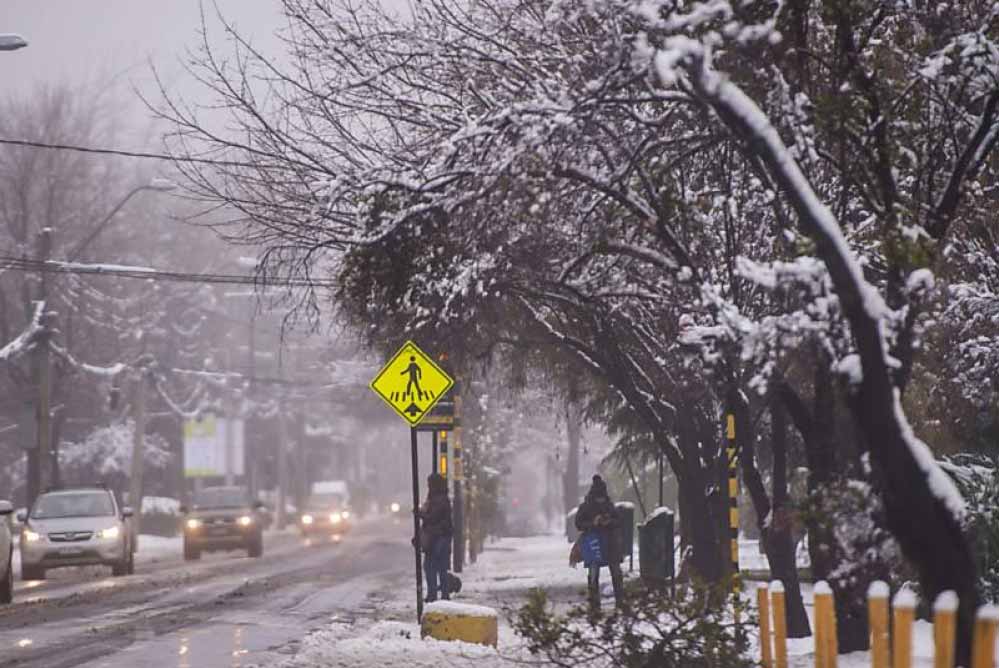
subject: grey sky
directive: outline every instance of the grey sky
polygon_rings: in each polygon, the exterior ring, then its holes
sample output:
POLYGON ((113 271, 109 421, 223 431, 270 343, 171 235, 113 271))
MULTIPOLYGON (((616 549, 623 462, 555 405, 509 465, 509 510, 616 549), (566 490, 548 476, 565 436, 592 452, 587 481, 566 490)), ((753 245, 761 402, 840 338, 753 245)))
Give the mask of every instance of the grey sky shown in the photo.
MULTIPOLYGON (((4 54, 0 66, 4 86, 23 91, 37 83, 53 83, 69 80, 87 80, 94 76, 121 73, 137 79, 148 79, 147 64, 148 59, 173 75, 178 71, 177 60, 187 46, 196 42, 200 19, 199 0, 2 0, 0 11, 0 32, 20 32, 29 42, 28 48, 4 54)), ((282 23, 278 3, 273 0, 218 0, 218 5, 225 15, 263 46, 277 46, 270 34, 282 23)), ((214 11, 210 2, 205 4, 208 15, 214 11)))

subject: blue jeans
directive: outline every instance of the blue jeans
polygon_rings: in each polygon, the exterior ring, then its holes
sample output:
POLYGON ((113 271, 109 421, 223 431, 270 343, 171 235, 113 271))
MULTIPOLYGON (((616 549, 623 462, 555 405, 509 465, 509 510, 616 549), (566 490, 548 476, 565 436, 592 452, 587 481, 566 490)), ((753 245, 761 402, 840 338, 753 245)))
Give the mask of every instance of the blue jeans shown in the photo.
POLYGON ((447 588, 447 577, 451 553, 451 536, 438 536, 434 541, 430 550, 424 552, 424 570, 427 586, 427 601, 437 600, 439 590, 441 598, 446 600, 450 597, 447 588))

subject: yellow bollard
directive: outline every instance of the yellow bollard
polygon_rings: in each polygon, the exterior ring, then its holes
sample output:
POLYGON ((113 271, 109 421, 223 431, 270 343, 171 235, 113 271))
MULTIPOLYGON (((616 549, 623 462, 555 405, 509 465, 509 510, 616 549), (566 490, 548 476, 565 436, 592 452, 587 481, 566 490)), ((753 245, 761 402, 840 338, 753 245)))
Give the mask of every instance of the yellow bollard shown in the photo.
POLYGON ((882 581, 874 581, 868 588, 868 602, 870 637, 872 662, 872 668, 889 668, 889 607, 888 603, 890 594, 888 584, 882 581))
POLYGON ((895 596, 893 602, 893 627, 892 631, 893 651, 893 668, 911 668, 912 662, 912 629, 915 608, 917 603, 915 594, 911 590, 902 589, 895 596))
POLYGON ((956 615, 959 601, 955 591, 943 591, 937 597, 934 604, 934 612, 933 629, 935 650, 934 655, 934 668, 954 668, 955 655, 956 615))
POLYGON ((836 668, 838 664, 838 636, 837 623, 835 611, 835 599, 830 592, 829 601, 826 610, 827 617, 826 626, 827 630, 826 639, 826 646, 827 668, 836 668))
POLYGON ((829 660, 829 613, 832 603, 832 592, 827 582, 820 581, 815 584, 814 591, 814 604, 815 626, 814 633, 815 655, 815 668, 831 668, 829 660))
POLYGON ((772 612, 774 632, 774 652, 776 668, 788 668, 787 641, 786 613, 785 594, 783 583, 775 580, 771 582, 769 587, 772 598, 772 612))
POLYGON ((973 639, 972 658, 972 668, 995 668, 994 656, 997 627, 999 623, 999 608, 991 605, 981 606, 977 612, 973 639))
POLYGON ((771 640, 769 595, 768 586, 762 583, 757 589, 757 597, 759 621, 759 636, 761 656, 761 665, 765 668, 773 668, 773 664, 771 646, 771 640))

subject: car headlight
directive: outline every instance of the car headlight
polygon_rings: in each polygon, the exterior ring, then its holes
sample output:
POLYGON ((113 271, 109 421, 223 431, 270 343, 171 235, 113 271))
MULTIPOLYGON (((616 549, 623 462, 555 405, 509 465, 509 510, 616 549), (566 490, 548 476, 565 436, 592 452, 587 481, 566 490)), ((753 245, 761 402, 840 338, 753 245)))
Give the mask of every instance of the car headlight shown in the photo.
POLYGON ((350 512, 345 510, 346 511, 342 511, 341 516, 342 514, 343 519, 348 519, 350 516, 350 512))
POLYGON ((396 513, 400 511, 401 507, 399 503, 395 502, 392 502, 390 506, 391 512, 396 513))
POLYGON ((330 515, 330 519, 331 523, 336 524, 340 523, 342 520, 342 514, 338 512, 335 512, 330 515))
POLYGON ((202 523, 200 519, 188 519, 186 523, 186 527, 191 530, 195 530, 201 527, 202 523))
POLYGON ((246 515, 239 517, 238 521, 239 525, 245 527, 249 526, 253 524, 253 517, 246 515))
POLYGON ((29 529, 25 529, 22 534, 22 539, 26 542, 36 542, 42 540, 42 535, 29 529))
POLYGON ((310 525, 313 523, 314 519, 311 515, 307 514, 302 516, 301 520, 304 525, 310 525))
POLYGON ((112 526, 112 527, 99 531, 97 535, 99 539, 117 539, 120 535, 120 530, 118 526, 112 526))

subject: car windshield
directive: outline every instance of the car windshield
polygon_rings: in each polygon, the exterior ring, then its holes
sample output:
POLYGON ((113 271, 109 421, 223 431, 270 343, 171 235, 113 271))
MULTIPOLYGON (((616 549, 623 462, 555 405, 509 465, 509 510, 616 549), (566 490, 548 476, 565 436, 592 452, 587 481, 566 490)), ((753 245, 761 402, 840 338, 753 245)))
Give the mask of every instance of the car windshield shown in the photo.
POLYGON ((248 496, 245 490, 241 488, 207 488, 200 491, 195 494, 193 504, 194 508, 206 509, 217 508, 238 508, 248 506, 248 496))
POLYGON ((344 506, 342 496, 335 494, 313 494, 310 498, 307 504, 307 508, 311 510, 317 510, 338 509, 344 506))
POLYGON ((75 517, 96 517, 111 516, 115 515, 114 506, 110 494, 106 492, 82 492, 78 493, 63 493, 42 495, 37 500, 30 515, 33 519, 45 519, 75 517))

